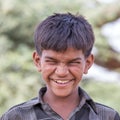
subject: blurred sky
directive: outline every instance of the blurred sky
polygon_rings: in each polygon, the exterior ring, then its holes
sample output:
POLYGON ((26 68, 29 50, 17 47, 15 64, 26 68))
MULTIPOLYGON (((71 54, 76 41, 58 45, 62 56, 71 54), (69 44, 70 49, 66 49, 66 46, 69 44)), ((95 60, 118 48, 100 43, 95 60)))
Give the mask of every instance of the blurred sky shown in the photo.
POLYGON ((114 2, 118 0, 98 0, 96 1, 107 3, 114 2))
POLYGON ((117 20, 117 21, 107 24, 103 27, 102 31, 105 36, 108 37, 109 43, 112 47, 113 45, 113 47, 116 51, 120 52, 120 19, 117 20))

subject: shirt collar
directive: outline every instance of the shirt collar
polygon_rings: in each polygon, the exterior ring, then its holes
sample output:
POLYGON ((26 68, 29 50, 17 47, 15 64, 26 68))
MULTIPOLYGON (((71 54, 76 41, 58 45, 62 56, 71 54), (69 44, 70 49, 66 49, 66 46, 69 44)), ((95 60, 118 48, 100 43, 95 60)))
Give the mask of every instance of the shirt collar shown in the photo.
POLYGON ((44 104, 43 99, 42 100, 44 93, 45 95, 45 93, 47 89, 46 87, 42 87, 39 92, 39 102, 42 104, 44 104))
POLYGON ((96 114, 97 112, 95 103, 92 99, 83 89, 79 87, 78 91, 79 89, 79 95, 81 95, 81 98, 85 100, 88 105, 93 109, 96 114))

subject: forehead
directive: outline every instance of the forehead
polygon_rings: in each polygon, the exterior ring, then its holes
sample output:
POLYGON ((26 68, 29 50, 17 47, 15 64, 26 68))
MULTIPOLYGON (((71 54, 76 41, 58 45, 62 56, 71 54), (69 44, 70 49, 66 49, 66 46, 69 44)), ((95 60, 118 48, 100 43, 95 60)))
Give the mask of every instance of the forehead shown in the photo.
POLYGON ((47 58, 52 57, 50 58, 59 59, 63 60, 64 58, 64 60, 71 59, 80 58, 84 56, 83 52, 81 51, 83 50, 78 50, 71 48, 67 49, 66 51, 62 52, 57 52, 53 50, 43 50, 42 53, 42 57, 47 58))

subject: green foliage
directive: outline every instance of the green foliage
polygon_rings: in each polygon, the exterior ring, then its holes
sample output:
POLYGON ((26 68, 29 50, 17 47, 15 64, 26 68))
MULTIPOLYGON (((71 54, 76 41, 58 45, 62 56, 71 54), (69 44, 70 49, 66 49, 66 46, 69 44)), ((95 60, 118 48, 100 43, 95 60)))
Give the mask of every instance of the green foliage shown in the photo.
POLYGON ((29 98, 35 95, 36 91, 37 92, 41 85, 42 84, 41 79, 40 73, 38 73, 35 69, 34 65, 32 62, 32 50, 30 53, 30 51, 27 47, 23 47, 23 46, 17 50, 19 52, 15 53, 14 53, 10 51, 6 54, 5 53, 3 58, 3 55, 0 60, 0 67, 1 65, 0 73, 2 73, 0 76, 0 97, 1 95, 0 104, 0 114, 3 110, 4 111, 9 107, 14 104, 20 103, 21 102, 28 98, 29 98))

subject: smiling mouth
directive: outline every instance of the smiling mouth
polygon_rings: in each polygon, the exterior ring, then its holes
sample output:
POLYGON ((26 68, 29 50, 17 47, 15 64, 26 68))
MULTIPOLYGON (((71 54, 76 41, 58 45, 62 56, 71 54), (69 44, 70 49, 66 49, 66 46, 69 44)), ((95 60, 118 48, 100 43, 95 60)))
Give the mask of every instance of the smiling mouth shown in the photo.
POLYGON ((51 79, 58 84, 66 84, 72 81, 74 79, 68 80, 55 80, 51 79))

